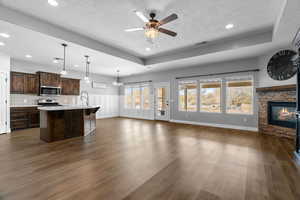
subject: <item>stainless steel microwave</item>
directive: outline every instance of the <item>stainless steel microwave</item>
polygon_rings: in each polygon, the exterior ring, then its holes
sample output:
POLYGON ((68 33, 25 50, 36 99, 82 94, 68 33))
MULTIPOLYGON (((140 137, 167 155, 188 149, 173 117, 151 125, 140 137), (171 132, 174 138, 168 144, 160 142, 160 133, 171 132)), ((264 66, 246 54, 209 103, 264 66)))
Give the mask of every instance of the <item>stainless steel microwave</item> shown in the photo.
POLYGON ((43 96, 59 96, 61 93, 61 88, 59 87, 45 86, 41 86, 40 89, 40 95, 43 96))

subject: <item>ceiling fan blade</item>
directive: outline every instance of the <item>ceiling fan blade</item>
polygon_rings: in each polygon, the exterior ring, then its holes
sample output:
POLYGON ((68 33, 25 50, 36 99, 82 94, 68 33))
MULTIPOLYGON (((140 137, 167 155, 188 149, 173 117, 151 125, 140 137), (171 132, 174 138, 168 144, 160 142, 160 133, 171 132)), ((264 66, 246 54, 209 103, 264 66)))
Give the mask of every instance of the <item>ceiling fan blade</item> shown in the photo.
POLYGON ((178 34, 177 33, 163 28, 159 28, 158 31, 166 34, 174 37, 178 34))
POLYGON ((132 28, 128 29, 125 29, 125 32, 131 32, 138 31, 142 31, 145 29, 143 28, 132 28))
POLYGON ((145 17, 143 13, 139 11, 134 11, 135 13, 143 22, 148 23, 149 21, 149 19, 145 17))
POLYGON ((158 23, 161 25, 162 25, 170 22, 177 19, 178 18, 177 14, 171 14, 171 15, 165 18, 158 23))

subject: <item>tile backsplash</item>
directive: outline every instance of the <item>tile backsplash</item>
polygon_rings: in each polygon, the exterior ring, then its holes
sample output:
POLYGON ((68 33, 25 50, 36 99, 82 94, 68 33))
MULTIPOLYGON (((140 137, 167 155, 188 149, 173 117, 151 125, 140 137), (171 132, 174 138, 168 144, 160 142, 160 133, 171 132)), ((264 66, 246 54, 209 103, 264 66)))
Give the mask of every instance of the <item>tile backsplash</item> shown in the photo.
MULTIPOLYGON (((11 94, 10 97, 10 102, 11 106, 20 105, 35 105, 37 104, 37 100, 40 99, 45 98, 45 97, 34 95, 15 94, 14 94, 11 94)), ((67 96, 61 95, 63 96, 54 97, 54 99, 59 100, 57 101, 61 104, 73 105, 77 105, 78 103, 78 96, 67 96)))

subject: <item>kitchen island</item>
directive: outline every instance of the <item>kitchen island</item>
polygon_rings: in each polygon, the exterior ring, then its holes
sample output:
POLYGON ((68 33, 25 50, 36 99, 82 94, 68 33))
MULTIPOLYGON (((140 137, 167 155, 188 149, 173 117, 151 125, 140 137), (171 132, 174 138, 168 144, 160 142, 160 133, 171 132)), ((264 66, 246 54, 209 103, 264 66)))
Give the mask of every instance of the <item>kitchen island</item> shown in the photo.
POLYGON ((100 107, 90 106, 52 106, 50 107, 38 107, 40 114, 40 139, 46 142, 50 142, 62 140, 70 138, 84 136, 88 135, 92 133, 96 130, 96 113, 100 107))

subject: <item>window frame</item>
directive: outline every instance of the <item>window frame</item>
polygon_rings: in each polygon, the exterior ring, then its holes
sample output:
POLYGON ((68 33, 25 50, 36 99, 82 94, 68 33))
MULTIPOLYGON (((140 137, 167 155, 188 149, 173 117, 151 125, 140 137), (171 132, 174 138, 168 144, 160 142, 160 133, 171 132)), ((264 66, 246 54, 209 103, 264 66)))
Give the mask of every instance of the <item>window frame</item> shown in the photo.
POLYGON ((142 85, 140 86, 141 94, 141 104, 142 102, 141 109, 143 110, 147 110, 145 111, 151 110, 151 93, 150 89, 151 91, 150 85, 142 85), (143 88, 148 88, 148 94, 149 104, 149 108, 144 108, 144 101, 143 88))
POLYGON ((124 99, 123 108, 126 110, 143 110, 147 111, 151 110, 151 89, 150 85, 147 85, 144 84, 140 85, 129 85, 124 87, 124 99), (148 109, 144 109, 144 104, 143 89, 141 89, 145 87, 147 87, 149 91, 149 107, 148 109), (134 94, 133 96, 133 91, 134 89, 138 89, 139 90, 140 102, 140 108, 136 108, 134 94), (130 108, 126 106, 129 104, 126 104, 126 89, 130 89, 131 93, 130 94, 131 103, 130 108))
POLYGON ((177 110, 180 112, 194 112, 192 113, 198 112, 199 100, 199 95, 198 80, 188 80, 184 81, 179 81, 177 85, 178 85, 177 89, 178 101, 177 110), (183 110, 181 109, 180 104, 180 94, 179 96, 180 89, 180 85, 183 84, 188 84, 190 83, 194 83, 196 86, 196 110, 192 111, 194 110, 188 110, 187 107, 188 107, 188 103, 186 102, 188 102, 187 98, 188 98, 187 92, 187 88, 184 89, 184 102, 185 106, 184 104, 185 109, 183 110))
POLYGON ((126 87, 128 86, 124 87, 124 109, 128 110, 133 109, 133 92, 132 87, 126 87), (128 104, 127 103, 126 93, 126 89, 130 89, 130 96, 131 102, 130 107, 127 107, 128 104))
POLYGON ((199 97, 199 104, 198 108, 200 113, 218 114, 222 114, 223 112, 223 107, 224 105, 222 101, 223 93, 223 79, 219 78, 220 79, 211 79, 203 80, 199 80, 199 94, 198 99, 199 97), (201 95, 201 90, 202 88, 201 84, 205 84, 206 83, 220 83, 220 111, 216 112, 212 112, 206 111, 201 110, 201 104, 202 100, 201 95))
POLYGON ((225 78, 225 99, 224 106, 225 104, 224 110, 224 114, 233 115, 250 116, 254 115, 254 101, 255 97, 254 90, 254 77, 252 76, 242 76, 238 77, 229 77, 225 78), (238 82, 241 81, 250 81, 252 82, 251 97, 251 104, 252 106, 251 113, 231 113, 227 111, 227 107, 228 103, 227 100, 229 94, 228 91, 228 83, 231 82, 238 82))

